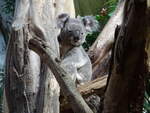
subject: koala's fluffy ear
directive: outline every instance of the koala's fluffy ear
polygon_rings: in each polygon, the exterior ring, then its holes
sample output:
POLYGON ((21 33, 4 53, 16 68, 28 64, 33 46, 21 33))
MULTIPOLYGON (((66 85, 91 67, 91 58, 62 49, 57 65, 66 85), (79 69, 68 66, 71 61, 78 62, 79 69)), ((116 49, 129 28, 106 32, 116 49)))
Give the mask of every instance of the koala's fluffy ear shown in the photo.
POLYGON ((68 14, 64 13, 57 16, 59 17, 56 18, 57 24, 58 29, 59 28, 63 28, 65 24, 68 20, 70 18, 68 14))
POLYGON ((99 23, 95 18, 94 16, 84 16, 86 17, 81 17, 81 19, 83 23, 83 24, 85 27, 87 33, 89 34, 96 31, 99 31, 99 26, 100 28, 99 23))

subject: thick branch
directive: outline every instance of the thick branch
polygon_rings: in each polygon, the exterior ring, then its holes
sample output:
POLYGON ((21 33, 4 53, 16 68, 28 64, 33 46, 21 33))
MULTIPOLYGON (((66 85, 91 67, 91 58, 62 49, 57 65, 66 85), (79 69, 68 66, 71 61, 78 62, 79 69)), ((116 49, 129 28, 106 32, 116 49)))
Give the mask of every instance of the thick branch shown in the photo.
MULTIPOLYGON (((98 65, 102 64, 103 61, 108 55, 109 57, 109 53, 112 47, 112 45, 114 41, 114 34, 116 26, 122 23, 122 18, 124 3, 124 1, 123 1, 119 3, 118 6, 115 11, 113 16, 110 19, 100 34, 95 42, 90 49, 89 52, 90 57, 92 61, 93 67, 93 76, 97 76, 95 72, 97 71, 97 72, 99 71, 99 67, 101 67, 98 65)), ((101 73, 98 73, 98 75, 101 75, 101 73)))
POLYGON ((146 0, 140 1, 142 0, 126 0, 124 11, 123 23, 122 23, 121 27, 116 29, 115 38, 114 50, 113 51, 112 66, 111 66, 108 85, 105 94, 104 105, 104 109, 102 113, 142 113, 143 105, 144 94, 145 84, 145 77, 147 69, 145 68, 147 68, 145 64, 146 60, 145 45, 147 34, 146 11, 146 0))
POLYGON ((29 48, 33 50, 38 53, 43 60, 48 66, 51 70, 55 76, 63 92, 67 98, 71 105, 74 112, 77 113, 93 113, 92 111, 85 102, 84 100, 80 94, 77 90, 75 85, 68 74, 69 73, 67 73, 53 60, 51 56, 51 52, 52 52, 49 45, 41 40, 39 39, 31 39, 29 42, 29 48))
MULTIPOLYGON (((103 53, 107 53, 107 51, 111 50, 109 49, 111 45, 114 41, 114 34, 116 26, 121 24, 122 22, 123 14, 124 2, 125 0, 121 2, 118 5, 118 6, 115 11, 113 16, 112 16, 108 22, 105 26, 101 33, 100 34, 95 42, 90 49, 89 52, 94 51, 95 55, 97 55, 94 57, 99 57, 99 54, 96 54, 99 51, 103 51, 101 50, 105 49, 103 53)), ((104 54, 100 55, 102 57, 105 55, 102 55, 104 54)))
MULTIPOLYGON (((95 94, 99 96, 102 96, 104 93, 105 88, 107 80, 107 76, 103 76, 103 77, 98 78, 92 81, 88 82, 83 85, 79 85, 78 88, 77 88, 80 93, 81 95, 82 93, 82 96, 86 98, 87 97, 93 94, 95 94)), ((61 100, 61 111, 63 112, 70 109, 70 106, 66 100, 66 98, 61 97, 63 98, 59 100, 61 100)))
POLYGON ((107 80, 107 76, 103 76, 103 77, 98 78, 92 81, 88 82, 83 85, 79 85, 78 88, 79 92, 84 96, 88 96, 92 94, 102 95, 104 92, 104 91, 106 84, 107 80))

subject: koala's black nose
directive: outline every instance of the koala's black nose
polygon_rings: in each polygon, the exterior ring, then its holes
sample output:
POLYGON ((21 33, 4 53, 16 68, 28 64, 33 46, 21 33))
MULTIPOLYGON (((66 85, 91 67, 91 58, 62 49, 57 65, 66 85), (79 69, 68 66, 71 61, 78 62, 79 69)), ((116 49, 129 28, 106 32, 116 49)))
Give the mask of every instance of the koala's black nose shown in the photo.
POLYGON ((81 38, 77 37, 74 37, 75 40, 79 40, 81 38))

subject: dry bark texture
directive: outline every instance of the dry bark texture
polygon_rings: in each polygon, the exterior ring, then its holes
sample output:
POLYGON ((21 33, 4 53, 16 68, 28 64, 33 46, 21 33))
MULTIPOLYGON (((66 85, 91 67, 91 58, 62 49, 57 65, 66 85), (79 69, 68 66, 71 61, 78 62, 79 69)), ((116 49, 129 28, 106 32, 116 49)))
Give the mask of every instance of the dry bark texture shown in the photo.
POLYGON ((112 47, 114 40, 114 34, 116 26, 121 24, 122 22, 123 14, 124 0, 123 0, 119 2, 117 7, 114 13, 114 15, 113 15, 105 26, 104 28, 93 45, 92 46, 89 51, 89 54, 92 62, 93 72, 93 79, 97 78, 98 77, 102 76, 106 74, 108 74, 109 65, 110 55, 111 54, 110 51, 112 47))
MULTIPOLYGON (((59 66, 59 63, 56 63, 55 59, 54 60, 51 54, 52 49, 51 48, 49 45, 49 43, 45 43, 43 40, 37 39, 31 39, 29 42, 29 48, 33 50, 40 55, 41 59, 46 63, 51 70, 59 84, 60 88, 61 88, 64 96, 67 97, 68 102, 69 102, 72 107, 73 111, 76 113, 93 113, 91 109, 88 106, 84 100, 81 95, 77 90, 76 85, 71 79, 69 75, 69 73, 65 72, 62 67, 59 66)), ((58 57, 54 57, 56 58, 58 57)))
MULTIPOLYGON (((100 97, 104 94, 106 84, 107 80, 107 75, 102 77, 101 77, 94 80, 86 83, 82 85, 78 85, 77 89, 84 98, 85 99, 87 100, 88 97, 88 100, 90 96, 91 98, 91 94, 93 96, 94 94, 94 96, 96 95, 100 97)), ((70 104, 68 103, 67 99, 62 96, 60 99, 61 103, 61 112, 64 113, 68 112, 70 113, 72 111, 71 108, 70 104)), ((91 101, 88 101, 86 102, 92 104, 94 103, 90 102, 95 99, 91 99, 91 101)), ((95 112, 97 113, 99 111, 95 112)), ((94 107, 96 107, 95 105, 94 107)))
MULTIPOLYGON (((148 55, 148 62, 147 62, 149 67, 148 70, 150 73, 150 21, 147 22, 148 28, 148 34, 147 38, 147 42, 146 46, 147 44, 146 48, 148 55)), ((148 17, 147 17, 149 21, 150 17, 150 1, 148 1, 148 9, 147 13, 148 17)))
POLYGON ((146 13, 146 0, 126 0, 126 5, 125 3, 123 22, 121 26, 122 27, 117 27, 115 37, 115 42, 113 51, 111 68, 110 73, 110 77, 108 81, 107 88, 105 95, 104 104, 104 108, 103 113, 142 113, 143 106, 144 92, 145 87, 144 82, 147 71, 146 64, 146 59, 145 46, 147 34, 146 13))
POLYGON ((62 12, 66 12, 71 13, 74 17, 74 9, 72 0, 69 0, 70 6, 65 9, 66 0, 16 0, 14 19, 12 26, 13 28, 9 42, 7 51, 6 66, 6 88, 5 88, 8 105, 9 113, 59 113, 59 86, 55 78, 52 73, 43 62, 37 54, 32 51, 28 49, 28 42, 30 38, 37 37, 41 38, 48 42, 51 46, 52 52, 51 51, 52 58, 59 57, 59 48, 57 40, 58 29, 56 28, 55 21, 56 16, 62 12))

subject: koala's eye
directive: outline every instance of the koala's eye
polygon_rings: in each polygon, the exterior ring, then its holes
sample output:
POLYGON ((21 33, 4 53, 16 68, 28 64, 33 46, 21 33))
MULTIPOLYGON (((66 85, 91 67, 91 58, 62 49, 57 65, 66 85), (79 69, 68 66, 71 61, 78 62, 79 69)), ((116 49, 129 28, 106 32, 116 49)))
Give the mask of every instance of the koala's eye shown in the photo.
POLYGON ((80 34, 83 35, 83 33, 80 34))
POLYGON ((68 31, 71 33, 73 31, 68 31))

